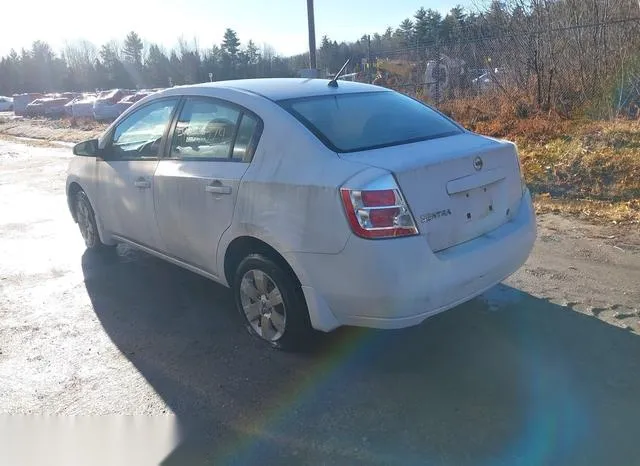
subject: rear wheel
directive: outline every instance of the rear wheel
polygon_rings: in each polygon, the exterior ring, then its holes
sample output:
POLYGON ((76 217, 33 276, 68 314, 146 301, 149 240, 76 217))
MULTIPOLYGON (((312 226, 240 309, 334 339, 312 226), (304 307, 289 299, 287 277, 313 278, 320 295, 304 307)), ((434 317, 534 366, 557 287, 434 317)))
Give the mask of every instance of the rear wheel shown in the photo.
POLYGON ((99 235, 94 211, 88 198, 84 191, 78 191, 75 195, 75 204, 74 202, 76 220, 87 249, 94 250, 104 249, 109 247, 101 242, 99 235))
POLYGON ((310 323, 307 307, 301 288, 295 277, 271 259, 260 254, 253 254, 246 257, 238 266, 233 284, 233 291, 237 308, 245 320, 249 332, 276 348, 290 350, 299 350, 307 347, 314 333, 310 323))

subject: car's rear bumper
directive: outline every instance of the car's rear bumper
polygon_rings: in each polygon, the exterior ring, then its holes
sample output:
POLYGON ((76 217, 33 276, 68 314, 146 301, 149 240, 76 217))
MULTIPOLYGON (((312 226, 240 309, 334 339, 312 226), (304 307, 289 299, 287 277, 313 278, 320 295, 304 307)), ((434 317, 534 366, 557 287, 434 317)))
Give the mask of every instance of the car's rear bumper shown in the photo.
POLYGON ((516 271, 527 259, 535 241, 536 233, 535 216, 529 192, 523 196, 517 215, 504 225, 475 239, 434 254, 422 236, 375 241, 352 237, 340 254, 314 254, 296 253, 291 257, 302 283, 314 327, 320 330, 328 331, 341 325, 353 325, 380 328, 401 328, 418 324, 427 318, 469 300, 495 285, 516 271))

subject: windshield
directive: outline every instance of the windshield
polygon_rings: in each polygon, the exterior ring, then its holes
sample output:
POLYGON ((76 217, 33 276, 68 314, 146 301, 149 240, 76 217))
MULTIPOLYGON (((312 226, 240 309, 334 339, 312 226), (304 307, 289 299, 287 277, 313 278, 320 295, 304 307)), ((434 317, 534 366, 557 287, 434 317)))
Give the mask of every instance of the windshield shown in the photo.
POLYGON ((377 92, 342 94, 285 100, 277 102, 300 121, 331 149, 337 152, 353 152, 438 138, 460 133, 461 129, 454 123, 434 110, 418 101, 396 92, 377 92))

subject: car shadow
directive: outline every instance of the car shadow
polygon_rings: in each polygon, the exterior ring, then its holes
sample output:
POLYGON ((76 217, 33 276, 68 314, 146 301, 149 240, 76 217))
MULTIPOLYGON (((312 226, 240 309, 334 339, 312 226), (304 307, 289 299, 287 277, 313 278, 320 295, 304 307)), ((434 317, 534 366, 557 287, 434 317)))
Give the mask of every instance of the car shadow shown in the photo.
POLYGON ((317 350, 299 355, 272 350, 246 333, 228 290, 196 275, 142 253, 119 247, 118 254, 106 255, 87 252, 81 257, 86 287, 96 313, 109 336, 178 417, 183 441, 162 464, 349 464, 526 465, 628 465, 636 462, 640 452, 637 427, 640 416, 640 338, 635 334, 501 284, 480 298, 433 318, 418 327, 393 332, 346 328, 324 336, 317 350))

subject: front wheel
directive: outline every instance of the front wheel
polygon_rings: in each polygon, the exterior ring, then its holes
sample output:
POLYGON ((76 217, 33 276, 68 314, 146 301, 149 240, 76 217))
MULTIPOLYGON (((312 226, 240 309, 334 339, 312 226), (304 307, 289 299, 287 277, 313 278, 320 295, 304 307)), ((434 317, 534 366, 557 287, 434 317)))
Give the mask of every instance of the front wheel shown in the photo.
POLYGON ((276 348, 290 350, 299 350, 308 347, 314 333, 311 326, 306 303, 299 284, 293 275, 269 258, 259 254, 253 254, 246 257, 238 266, 233 284, 233 291, 237 308, 245 320, 249 332, 276 348))
POLYGON ((102 243, 99 236, 97 224, 95 218, 95 214, 87 195, 82 191, 78 191, 75 196, 75 212, 76 220, 87 249, 94 250, 98 250, 109 247, 102 243))

